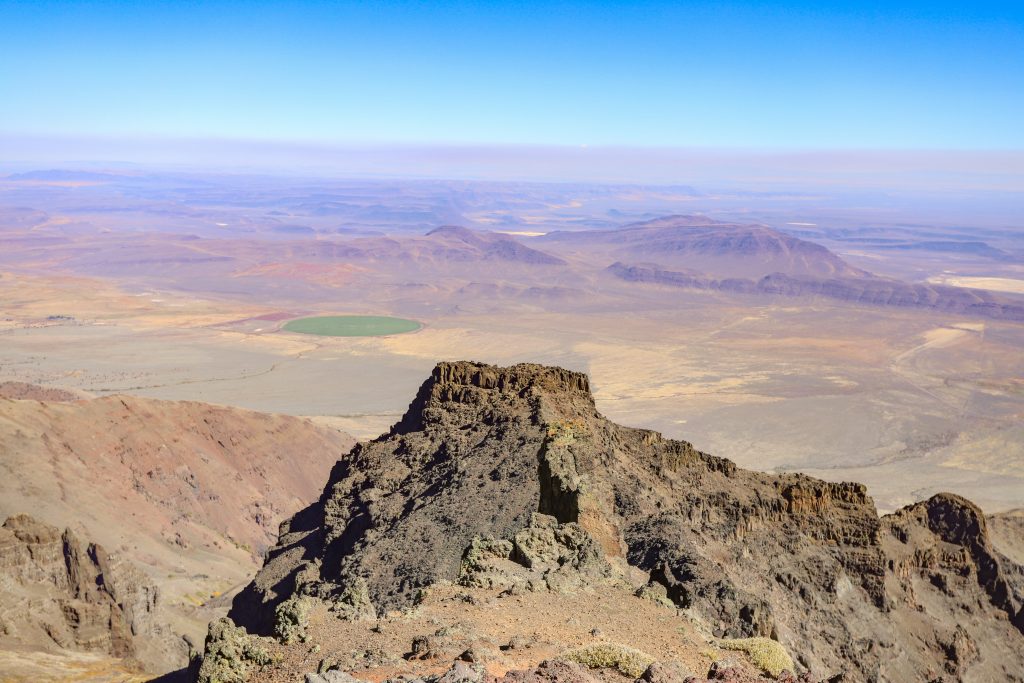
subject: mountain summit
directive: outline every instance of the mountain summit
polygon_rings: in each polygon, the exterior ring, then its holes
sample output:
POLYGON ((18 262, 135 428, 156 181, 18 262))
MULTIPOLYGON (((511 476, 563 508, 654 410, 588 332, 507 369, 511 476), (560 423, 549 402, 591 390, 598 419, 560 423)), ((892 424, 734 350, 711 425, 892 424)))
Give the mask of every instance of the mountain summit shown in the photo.
POLYGON ((1009 680, 1024 667, 1023 569, 993 548, 982 512, 961 497, 944 493, 881 518, 862 484, 826 482, 801 475, 756 473, 652 431, 619 426, 598 414, 585 374, 527 363, 505 368, 470 362, 438 363, 401 420, 386 435, 358 446, 336 465, 320 499, 282 525, 280 539, 254 581, 235 598, 230 617, 254 633, 281 633, 282 608, 300 596, 371 616, 413 606, 430 587, 457 583, 515 588, 555 592, 590 581, 612 580, 642 595, 660 596, 713 638, 761 638, 779 643, 796 657, 796 668, 861 680, 933 680, 942 675, 968 680, 1009 680), (489 557, 543 570, 528 580, 495 574, 489 557), (551 552, 534 553, 541 537, 551 552))

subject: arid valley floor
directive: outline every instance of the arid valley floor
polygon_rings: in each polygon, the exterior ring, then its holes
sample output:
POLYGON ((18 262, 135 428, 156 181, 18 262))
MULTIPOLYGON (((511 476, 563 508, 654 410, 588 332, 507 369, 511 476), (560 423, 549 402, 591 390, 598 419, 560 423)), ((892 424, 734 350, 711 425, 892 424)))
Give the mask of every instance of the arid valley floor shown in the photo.
MULTIPOLYGON (((799 470, 829 479, 863 481, 885 511, 949 488, 995 512, 1024 504, 1024 319, 999 319, 951 307, 878 306, 814 295, 748 294, 621 280, 605 270, 624 255, 603 244, 577 244, 524 234, 613 229, 648 217, 720 206, 723 215, 740 215, 736 199, 703 196, 691 189, 471 186, 435 183, 343 184, 331 190, 287 181, 257 183, 241 201, 230 178, 195 189, 192 178, 51 175, 3 181, 2 240, 0 380, 17 380, 101 395, 124 393, 151 398, 195 400, 308 417, 363 438, 379 435, 398 417, 421 377, 439 360, 468 358, 502 364, 524 361, 558 364, 591 374, 600 410, 620 422, 653 428, 750 467, 770 471, 799 470), (413 334, 361 339, 318 337, 279 331, 283 320, 301 315, 334 313, 395 314, 420 320, 426 327, 413 334), (421 235, 449 223, 514 233, 509 239, 559 259, 558 264, 469 244, 459 235, 421 235), (98 207, 122 201, 117 212, 98 207)), ((745 200, 748 205, 771 207, 773 223, 826 245, 853 267, 918 283, 984 277, 1024 283, 1020 233, 1008 227, 898 226, 888 229, 851 211, 832 229, 800 225, 841 210, 805 202, 745 200)), ((770 242, 747 254, 723 239, 692 253, 636 251, 633 261, 661 261, 717 275, 814 272, 821 255, 773 260, 770 242)), ((1003 290, 993 294, 1021 306, 1022 295, 1003 290)))

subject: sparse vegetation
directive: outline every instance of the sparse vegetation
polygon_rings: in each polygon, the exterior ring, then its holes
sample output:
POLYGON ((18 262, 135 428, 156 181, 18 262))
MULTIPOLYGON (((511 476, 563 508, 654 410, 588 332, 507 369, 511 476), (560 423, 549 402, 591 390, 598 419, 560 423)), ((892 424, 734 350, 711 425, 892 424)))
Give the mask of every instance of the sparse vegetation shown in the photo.
POLYGON ((762 637, 734 639, 726 639, 718 642, 720 648, 745 652, 753 663, 769 675, 776 677, 784 670, 794 670, 794 664, 792 658, 778 641, 762 637))
POLYGON ((640 677, 655 659, 639 650, 622 645, 611 643, 597 644, 571 650, 564 653, 562 658, 582 665, 592 669, 615 669, 625 676, 635 679, 640 677))

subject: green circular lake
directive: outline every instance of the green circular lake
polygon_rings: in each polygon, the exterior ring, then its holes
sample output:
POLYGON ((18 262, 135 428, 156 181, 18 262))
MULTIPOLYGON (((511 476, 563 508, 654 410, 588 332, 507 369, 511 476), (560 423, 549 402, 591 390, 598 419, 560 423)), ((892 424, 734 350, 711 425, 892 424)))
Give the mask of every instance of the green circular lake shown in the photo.
POLYGON ((383 336, 412 332, 421 328, 422 324, 413 320, 383 316, 339 315, 341 316, 323 316, 303 318, 289 321, 283 325, 282 329, 291 332, 324 336, 356 337, 383 336))

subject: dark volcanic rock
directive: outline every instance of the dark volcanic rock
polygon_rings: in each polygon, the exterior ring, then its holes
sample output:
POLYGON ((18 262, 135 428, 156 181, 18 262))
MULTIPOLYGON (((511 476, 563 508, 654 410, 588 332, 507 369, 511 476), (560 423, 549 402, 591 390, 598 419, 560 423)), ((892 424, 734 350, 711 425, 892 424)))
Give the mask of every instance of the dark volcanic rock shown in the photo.
POLYGON ((849 680, 921 680, 967 672, 977 680, 1020 680, 1024 667, 1016 565, 991 551, 983 518, 974 506, 954 496, 940 496, 880 519, 863 485, 825 482, 797 474, 771 475, 748 471, 654 432, 615 425, 597 413, 585 374, 528 364, 504 368, 462 362, 438 364, 399 423, 386 435, 358 446, 335 468, 320 500, 282 525, 280 540, 257 577, 234 601, 231 617, 252 631, 270 633, 276 605, 296 593, 333 601, 363 582, 378 610, 410 606, 419 590, 435 582, 460 580, 468 558, 482 567, 481 581, 489 581, 491 564, 512 561, 547 572, 567 565, 578 574, 616 566, 621 576, 645 575, 649 593, 664 595, 702 621, 717 637, 766 636, 780 640, 807 669, 829 675, 846 672, 849 680))

